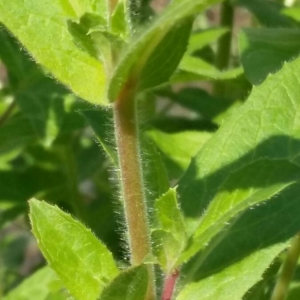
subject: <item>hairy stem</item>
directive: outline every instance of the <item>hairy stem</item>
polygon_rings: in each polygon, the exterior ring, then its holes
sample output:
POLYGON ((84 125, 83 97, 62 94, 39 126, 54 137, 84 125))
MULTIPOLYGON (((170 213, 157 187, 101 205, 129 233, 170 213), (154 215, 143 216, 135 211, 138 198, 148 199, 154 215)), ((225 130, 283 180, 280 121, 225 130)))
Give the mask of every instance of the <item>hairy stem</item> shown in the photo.
POLYGON ((16 102, 14 101, 12 101, 9 106, 8 106, 4 112, 0 117, 0 126, 2 126, 8 119, 13 112, 16 107, 16 102))
MULTIPOLYGON (((134 85, 129 82, 123 89, 114 105, 114 122, 120 172, 121 189, 124 206, 125 215, 127 227, 127 231, 132 265, 138 265, 142 263, 146 256, 151 253, 151 245, 144 191, 139 149, 139 138, 137 126, 138 124, 134 94, 134 85)), ((152 267, 149 267, 149 278, 150 276, 148 291, 147 300, 155 299, 154 276, 152 267)))
POLYGON ((167 276, 165 280, 162 297, 162 300, 171 300, 173 295, 177 280, 179 276, 179 271, 177 268, 174 272, 167 276))
POLYGON ((300 254, 300 231, 292 240, 290 247, 288 250, 285 260, 283 264, 281 272, 277 281, 272 295, 271 300, 283 300, 286 298, 288 291, 289 285, 291 281, 295 271, 300 254))
MULTIPOLYGON (((228 0, 223 2, 221 6, 221 16, 220 25, 229 29, 229 31, 220 38, 217 45, 217 51, 216 56, 215 65, 218 69, 222 71, 228 68, 229 66, 231 50, 232 31, 234 22, 234 9, 228 0)), ((225 86, 223 82, 216 81, 214 85, 214 94, 221 94, 225 91, 225 86)))

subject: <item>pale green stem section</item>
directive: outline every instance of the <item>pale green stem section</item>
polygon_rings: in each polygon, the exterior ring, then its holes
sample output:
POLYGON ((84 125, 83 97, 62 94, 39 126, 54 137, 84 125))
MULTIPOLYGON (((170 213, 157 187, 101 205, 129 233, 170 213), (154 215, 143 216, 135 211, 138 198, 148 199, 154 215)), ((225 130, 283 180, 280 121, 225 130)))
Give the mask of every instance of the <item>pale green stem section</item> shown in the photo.
MULTIPOLYGON (((221 26, 229 29, 229 31, 220 38, 217 45, 217 51, 216 56, 215 65, 220 71, 226 70, 229 66, 231 51, 232 32, 234 21, 234 9, 232 5, 227 1, 223 2, 221 6, 220 19, 221 17, 220 24, 221 26)), ((223 94, 225 89, 224 82, 216 81, 214 85, 214 94, 223 94)))
POLYGON ((289 248, 284 262, 282 268, 281 272, 277 281, 272 295, 271 300, 283 300, 286 298, 288 291, 289 285, 291 281, 297 266, 298 261, 300 254, 300 233, 299 233, 292 239, 290 248, 289 248))
MULTIPOLYGON (((138 124, 136 109, 136 104, 134 98, 134 84, 128 83, 123 89, 114 105, 114 118, 115 134, 118 152, 122 198, 124 205, 128 239, 132 265, 138 265, 142 263, 147 255, 151 253, 151 245, 146 206, 141 166, 139 145, 138 124)), ((155 300, 155 289, 153 268, 149 266, 149 283, 147 296, 144 300, 155 300)))

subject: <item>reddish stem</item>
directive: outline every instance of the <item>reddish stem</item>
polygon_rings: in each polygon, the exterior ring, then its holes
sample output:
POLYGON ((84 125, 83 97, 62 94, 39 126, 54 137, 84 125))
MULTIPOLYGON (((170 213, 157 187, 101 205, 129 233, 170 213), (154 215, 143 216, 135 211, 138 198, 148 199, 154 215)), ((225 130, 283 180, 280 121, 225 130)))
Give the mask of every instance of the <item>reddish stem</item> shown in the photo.
POLYGON ((171 274, 166 277, 163 290, 162 299, 163 300, 171 300, 176 284, 178 278, 180 273, 178 269, 175 269, 171 274))

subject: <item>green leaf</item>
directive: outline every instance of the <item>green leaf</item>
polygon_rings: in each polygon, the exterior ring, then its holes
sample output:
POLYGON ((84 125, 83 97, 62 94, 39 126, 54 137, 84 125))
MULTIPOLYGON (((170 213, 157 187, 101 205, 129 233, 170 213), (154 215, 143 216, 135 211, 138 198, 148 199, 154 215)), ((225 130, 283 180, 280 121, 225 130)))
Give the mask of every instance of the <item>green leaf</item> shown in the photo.
MULTIPOLYGON (((300 106, 298 94, 300 90, 299 80, 297 76, 300 65, 300 60, 298 59, 293 62, 285 65, 276 75, 269 76, 265 82, 259 87, 254 87, 250 96, 246 103, 225 121, 219 130, 204 146, 193 161, 178 187, 179 197, 184 214, 189 224, 190 234, 198 227, 201 228, 203 219, 210 218, 209 214, 215 205, 220 208, 217 214, 221 220, 226 211, 235 210, 240 205, 247 204, 242 209, 256 201, 266 200, 296 180, 299 167, 299 154, 300 150, 299 135, 299 112, 300 106), (223 190, 242 196, 238 202, 232 202, 235 198, 219 198, 218 193, 223 190), (230 175, 236 172, 246 177, 248 171, 248 185, 244 183, 242 179, 230 184, 230 175), (255 174, 267 174, 264 178, 260 177, 262 182, 256 182, 252 175, 255 168, 255 174), (282 166, 287 178, 281 178, 281 171, 277 166, 282 166), (248 195, 249 190, 258 194, 251 199, 251 191, 248 195), (275 171, 274 175, 268 173, 275 171)), ((199 228, 197 240, 201 240, 199 228)), ((198 243, 198 249, 205 246, 198 243)), ((195 254, 197 250, 195 248, 192 252, 195 254)), ((204 242, 209 242, 210 238, 204 242)))
POLYGON ((42 73, 37 67, 33 61, 29 59, 24 50, 20 50, 20 46, 17 42, 0 23, 0 41, 1 39, 0 55, 1 61, 5 64, 9 79, 9 85, 17 89, 19 88, 21 81, 23 84, 23 88, 28 86, 31 82, 40 77, 42 73))
MULTIPOLYGON (((188 43, 188 47, 186 52, 180 65, 180 71, 174 74, 174 75, 171 79, 172 82, 189 81, 195 80, 212 79, 230 79, 230 76, 236 77, 235 70, 226 71, 221 72, 215 68, 215 67, 199 57, 193 57, 202 49, 208 46, 212 43, 217 41, 221 36, 228 32, 228 28, 210 28, 210 29, 193 33, 190 38, 188 43), (196 63, 196 66, 193 66, 193 63, 196 63)), ((214 55, 211 49, 212 57, 212 63, 214 60, 214 55)))
POLYGON ((56 137, 61 127, 64 114, 64 105, 63 101, 68 91, 58 84, 52 79, 48 78, 36 64, 26 55, 25 51, 21 51, 19 43, 3 29, 0 32, 0 38, 3 43, 1 44, 0 55, 1 59, 5 62, 9 77, 9 85, 13 97, 24 115, 29 119, 33 126, 33 129, 48 147, 56 137))
POLYGON ((227 28, 209 28, 209 29, 202 31, 193 33, 190 38, 187 50, 187 54, 191 54, 197 50, 209 45, 214 42, 215 42, 222 36, 229 31, 228 30, 227 28))
POLYGON ((112 32, 120 37, 126 41, 128 38, 130 33, 129 22, 127 19, 126 9, 124 0, 119 0, 111 17, 111 28, 112 32))
POLYGON ((186 300, 184 299, 196 300, 200 299, 207 300, 241 300, 247 291, 257 282, 261 279, 263 274, 277 255, 287 247, 287 243, 281 243, 281 244, 270 247, 256 252, 233 264, 217 273, 198 282, 194 282, 186 285, 176 299, 179 300, 186 300))
POLYGON ((6 170, 0 172, 0 201, 19 202, 25 202, 30 198, 35 196, 40 195, 46 196, 48 192, 52 193, 55 191, 61 198, 54 199, 57 201, 61 201, 61 199, 66 196, 63 192, 67 189, 66 178, 62 174, 56 170, 49 170, 45 168, 36 167, 36 166, 34 167, 27 168, 24 170, 6 170))
POLYGON ((53 80, 42 76, 41 79, 37 81, 26 89, 18 91, 15 96, 16 101, 24 115, 28 118, 39 137, 44 143, 46 146, 50 146, 60 132, 65 115, 65 102, 67 102, 67 91, 53 80))
POLYGON ((175 83, 178 82, 201 80, 207 79, 216 80, 227 80, 235 78, 243 74, 243 69, 239 67, 233 69, 222 71, 218 70, 217 68, 201 59, 190 55, 185 55, 181 61, 179 68, 180 71, 174 74, 171 79, 171 82, 175 83))
POLYGON ((241 61, 243 65, 247 79, 253 84, 259 84, 264 81, 269 73, 274 73, 280 69, 285 61, 290 61, 299 55, 300 51, 300 30, 296 29, 286 29, 282 28, 270 29, 260 28, 258 29, 245 29, 241 31, 239 39, 241 56, 241 61))
MULTIPOLYGON (((85 13, 78 21, 68 20, 67 25, 68 23, 68 30, 72 35, 74 39, 75 44, 82 50, 86 51, 90 55, 96 59, 101 59, 102 46, 100 42, 90 34, 90 30, 97 28, 104 31, 107 30, 107 26, 106 21, 101 18, 100 16, 89 13, 85 13)), ((106 43, 103 47, 107 47, 106 43)), ((103 64, 106 61, 102 60, 103 64)))
POLYGON ((163 195, 156 201, 155 206, 156 217, 158 224, 154 231, 154 235, 157 240, 157 246, 155 246, 155 251, 159 261, 166 274, 170 274, 173 270, 174 264, 176 260, 178 253, 182 251, 186 244, 186 238, 185 225, 183 221, 183 217, 178 206, 177 201, 176 194, 176 190, 171 188, 168 192, 163 195))
POLYGON ((154 202, 163 194, 167 192, 170 186, 169 181, 164 163, 161 154, 152 140, 148 138, 147 133, 143 132, 141 135, 141 140, 142 166, 143 178, 147 187, 146 192, 146 197, 149 207, 154 207, 154 202))
POLYGON ((137 38, 131 43, 128 49, 118 64, 110 82, 108 93, 109 101, 115 101, 122 89, 148 89, 163 83, 168 80, 177 66, 186 48, 191 27, 191 17, 197 12, 201 12, 210 5, 220 2, 219 0, 194 0, 196 1, 183 0, 183 1, 171 3, 162 15, 147 29, 137 38))
POLYGON ((81 50, 74 44, 73 39, 67 29, 65 19, 79 17, 88 10, 92 12, 104 4, 105 0, 98 4, 94 0, 92 4, 88 0, 83 2, 75 1, 70 2, 65 0, 61 1, 59 0, 43 2, 37 0, 31 1, 15 0, 17 1, 2 0, 0 4, 0 20, 22 43, 38 62, 44 66, 59 80, 73 90, 74 93, 91 102, 99 104, 106 104, 105 90, 106 78, 103 65, 98 61, 81 50))
POLYGON ((33 231, 38 241, 39 246, 50 265, 56 272, 64 284, 77 300, 96 299, 103 289, 119 272, 116 266, 112 255, 102 243, 86 228, 78 221, 74 220, 71 216, 61 211, 58 207, 33 199, 30 199, 30 215, 33 231))
POLYGON ((185 270, 182 270, 184 277, 193 278, 194 282, 212 275, 257 251, 284 243, 299 232, 299 220, 300 208, 299 204, 300 198, 300 184, 295 184, 273 197, 272 201, 267 201, 254 206, 244 212, 241 217, 235 220, 231 221, 229 226, 214 239, 204 250, 200 252, 189 262, 185 266, 185 270))
POLYGON ((155 205, 157 218, 159 221, 159 228, 164 230, 173 234, 175 238, 179 241, 185 237, 185 231, 184 227, 183 218, 178 207, 176 193, 176 189, 172 188, 167 192, 163 195, 157 200, 155 205))
POLYGON ((148 283, 148 273, 147 266, 143 265, 121 272, 107 287, 105 287, 99 299, 100 300, 139 300, 144 299, 147 291, 148 283))
POLYGON ((168 95, 171 100, 199 114, 203 118, 208 120, 212 120, 215 122, 219 115, 223 114, 227 109, 229 109, 233 102, 232 100, 221 96, 216 97, 209 94, 205 91, 201 89, 197 88, 182 88, 179 92, 175 93, 169 93, 168 95))
POLYGON ((15 150, 18 154, 26 145, 33 143, 37 140, 37 135, 27 118, 20 114, 16 114, 10 118, 7 122, 0 127, 0 153, 3 159, 3 155, 8 153, 15 150))
POLYGON ((103 149, 107 154, 111 161, 114 166, 118 166, 117 154, 116 150, 114 134, 113 129, 113 113, 111 109, 103 109, 99 108, 98 110, 81 110, 80 112, 84 117, 92 128, 95 134, 103 149))
POLYGON ((107 20, 108 18, 108 3, 107 1, 87 0, 60 0, 59 2, 65 14, 67 14, 71 16, 81 17, 85 12, 99 14, 103 19, 107 20))
POLYGON ((300 175, 300 167, 286 161, 276 160, 277 161, 267 160, 259 160, 242 168, 238 171, 232 173, 228 178, 219 188, 214 198, 211 202, 201 220, 200 224, 190 240, 190 244, 180 259, 184 261, 206 246, 211 240, 215 236, 230 223, 231 219, 249 207, 271 198, 285 189, 297 181, 300 175))
POLYGON ((49 267, 44 267, 36 272, 25 280, 19 285, 6 295, 2 300, 26 300, 30 299, 35 300, 47 300, 52 299, 51 297, 57 293, 61 295, 61 296, 66 295, 61 299, 68 299, 67 294, 63 292, 63 288, 60 283, 58 278, 54 271, 49 267))
POLYGON ((212 134, 208 132, 203 132, 191 131, 175 133, 171 134, 156 130, 151 130, 146 133, 155 143, 160 150, 169 158, 177 164, 183 169, 181 170, 186 170, 193 156, 195 156, 201 147, 208 141, 212 134))

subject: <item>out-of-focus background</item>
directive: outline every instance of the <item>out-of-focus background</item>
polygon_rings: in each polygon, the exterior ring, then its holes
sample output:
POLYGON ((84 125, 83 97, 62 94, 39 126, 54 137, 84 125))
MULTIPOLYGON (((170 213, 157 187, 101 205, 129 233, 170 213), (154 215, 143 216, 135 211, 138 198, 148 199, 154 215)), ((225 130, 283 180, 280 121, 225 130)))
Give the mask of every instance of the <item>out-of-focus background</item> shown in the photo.
MULTIPOLYGON (((116 185, 117 177, 113 166, 97 140, 97 134, 106 127, 107 141, 112 137, 110 120, 104 120, 102 129, 92 125, 95 118, 99 120, 104 112, 98 112, 94 106, 73 95, 44 69, 36 64, 20 43, 1 25, 0 30, 0 299, 45 264, 31 231, 28 216, 28 200, 33 197, 55 204, 84 222, 108 247, 119 261, 126 263, 126 249, 122 248, 123 238, 122 220, 113 210, 121 210, 116 185)), ((242 55, 252 44, 243 45, 243 28, 300 28, 300 1, 244 0, 230 1, 234 11, 234 20, 232 29, 222 24, 220 6, 215 6, 196 18, 194 30, 184 64, 180 64, 170 83, 142 96, 140 110, 144 120, 142 125, 144 161, 148 172, 145 176, 150 191, 156 183, 151 181, 151 168, 147 162, 158 155, 166 170, 167 180, 171 186, 175 185, 186 169, 191 159, 216 130, 228 115, 243 103, 250 92, 252 84, 259 84, 269 72, 274 72, 285 60, 289 60, 300 53, 300 42, 288 47, 265 46, 264 41, 254 40, 252 50, 258 61, 266 62, 257 70, 253 70, 247 56, 242 55), (230 56, 226 66, 221 67, 216 64, 219 41, 232 30, 230 56), (279 61, 272 60, 271 51, 276 51, 282 54, 279 61), (143 98, 152 98, 151 104, 145 107, 143 98), (268 50, 264 53, 255 53, 260 49, 268 50), (196 63, 189 63, 191 57, 196 59, 196 63)), ((151 3, 152 8, 158 15, 163 10, 168 1, 156 0, 151 3)), ((150 202, 155 200, 155 193, 149 193, 148 198, 150 202)), ((300 276, 296 276, 295 287, 300 286, 300 276)), ((289 300, 295 299, 291 293, 289 300)))

